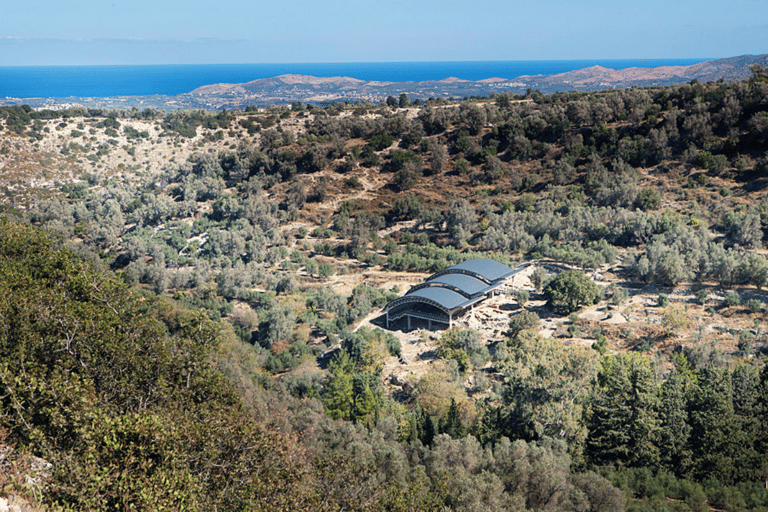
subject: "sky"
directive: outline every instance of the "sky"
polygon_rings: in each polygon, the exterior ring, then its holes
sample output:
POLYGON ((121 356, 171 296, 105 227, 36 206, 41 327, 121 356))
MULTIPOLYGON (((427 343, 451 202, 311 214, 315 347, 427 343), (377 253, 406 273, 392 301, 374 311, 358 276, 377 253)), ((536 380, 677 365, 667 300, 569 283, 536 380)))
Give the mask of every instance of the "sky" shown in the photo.
POLYGON ((372 3, 347 0, 205 0, 0 0, 0 66, 49 65, 182 64, 365 62, 713 58, 768 53, 768 4, 763 0, 649 0, 626 2, 619 0, 541 0, 537 1, 499 0, 464 1, 448 0, 378 0, 372 3))

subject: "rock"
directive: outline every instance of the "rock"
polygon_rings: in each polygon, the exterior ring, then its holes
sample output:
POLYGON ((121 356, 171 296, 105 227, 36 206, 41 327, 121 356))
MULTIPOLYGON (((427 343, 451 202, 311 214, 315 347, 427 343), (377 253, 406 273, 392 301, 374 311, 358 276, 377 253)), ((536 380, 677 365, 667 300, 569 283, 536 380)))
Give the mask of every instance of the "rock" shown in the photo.
MULTIPOLYGON (((42 458, 15 452, 12 446, 5 445, 0 447, 0 472, 8 476, 21 485, 24 493, 33 496, 42 495, 52 475, 53 465, 42 458)), ((0 512, 38 512, 42 509, 37 505, 20 496, 14 495, 0 497, 0 512)))
POLYGON ((30 472, 32 474, 25 474, 26 484, 29 485, 39 487, 51 478, 51 473, 53 468, 52 464, 41 458, 33 456, 29 456, 30 472))
POLYGON ((17 496, 12 495, 7 498, 0 497, 0 512, 35 512, 40 510, 40 508, 17 496))

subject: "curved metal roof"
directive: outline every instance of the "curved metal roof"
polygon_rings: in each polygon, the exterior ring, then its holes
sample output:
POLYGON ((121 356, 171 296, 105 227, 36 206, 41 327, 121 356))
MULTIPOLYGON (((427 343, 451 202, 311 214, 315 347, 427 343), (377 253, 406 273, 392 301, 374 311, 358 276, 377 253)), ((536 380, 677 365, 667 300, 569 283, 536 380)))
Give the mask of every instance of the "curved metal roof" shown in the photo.
POLYGON ((409 302, 423 302, 432 304, 446 311, 447 312, 469 306, 483 297, 472 298, 468 298, 450 289, 438 286, 433 287, 427 287, 416 290, 410 291, 405 295, 392 301, 387 305, 387 309, 391 309, 401 304, 409 302))
POLYGON ((417 290, 429 287, 444 287, 455 291, 469 298, 484 292, 489 288, 489 284, 468 274, 446 274, 427 281, 411 288, 407 295, 417 290))
POLYGON ((504 279, 520 271, 523 267, 516 270, 495 261, 484 259, 472 259, 455 265, 433 275, 424 282, 411 288, 405 295, 390 302, 386 307, 387 311, 406 304, 415 302, 432 305, 450 315, 453 311, 460 310, 483 300, 488 292, 502 285, 504 279))
POLYGON ((468 299, 462 295, 450 289, 439 287, 428 287, 413 292, 406 295, 406 297, 418 297, 428 299, 438 303, 446 309, 451 310, 458 307, 467 302, 468 299))
POLYGON ((481 279, 491 283, 501 280, 513 274, 514 270, 504 264, 488 259, 470 259, 448 268, 431 276, 428 280, 433 280, 438 277, 448 274, 469 274, 477 276, 481 279))

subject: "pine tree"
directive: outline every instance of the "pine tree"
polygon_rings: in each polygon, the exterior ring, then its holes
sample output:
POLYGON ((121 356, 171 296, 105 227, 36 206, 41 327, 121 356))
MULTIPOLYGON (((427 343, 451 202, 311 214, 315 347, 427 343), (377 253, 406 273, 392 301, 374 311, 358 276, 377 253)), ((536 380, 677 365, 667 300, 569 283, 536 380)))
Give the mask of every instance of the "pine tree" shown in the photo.
POLYGON ((329 364, 329 371, 331 375, 328 382, 324 396, 324 402, 328 415, 335 419, 344 419, 348 420, 352 418, 354 404, 353 376, 354 362, 345 350, 339 350, 329 364))
POLYGON ((434 439, 439 433, 439 428, 432 416, 425 412, 423 431, 423 436, 421 439, 422 443, 426 446, 431 445, 434 439))
POLYGON ((352 412, 351 417, 355 422, 372 414, 376 414, 380 407, 380 399, 372 389, 369 380, 370 374, 358 374, 353 379, 353 396, 354 406, 352 412))
POLYGON ((458 406, 454 398, 452 398, 450 407, 441 427, 439 432, 445 433, 454 438, 458 438, 464 436, 464 428, 462 423, 458 406))
POLYGON ((657 465, 660 457, 658 443, 660 423, 658 410, 659 406, 658 388, 653 371, 647 361, 634 354, 623 354, 615 357, 607 357, 603 359, 603 368, 599 374, 589 419, 589 432, 587 440, 587 454, 593 463, 600 465, 615 464, 636 467, 657 465))
POLYGON ((761 477, 762 469, 761 464, 765 458, 759 447, 760 436, 766 425, 759 415, 760 403, 760 376, 756 367, 739 365, 732 372, 734 414, 737 425, 736 450, 734 454, 734 465, 736 472, 736 481, 743 481, 754 480, 761 477))
MULTIPOLYGON (((757 400, 757 405, 755 412, 758 424, 763 426, 768 425, 768 365, 762 367, 760 375, 759 390, 757 400)), ((768 429, 762 427, 757 435, 755 446, 758 454, 760 454, 759 467, 760 468, 759 475, 765 482, 765 486, 768 490, 768 429)))
POLYGON ((688 420, 687 402, 684 378, 675 370, 661 386, 661 397, 660 416, 661 424, 659 442, 661 461, 668 470, 680 476, 689 476, 691 465, 691 455, 688 443, 691 429, 688 420))
POLYGON ((689 407, 691 422, 691 442, 695 476, 700 479, 715 478, 726 484, 734 483, 735 471, 733 457, 735 447, 735 439, 738 434, 738 423, 734 412, 731 374, 726 369, 704 368, 698 372, 698 386, 695 390, 689 407))

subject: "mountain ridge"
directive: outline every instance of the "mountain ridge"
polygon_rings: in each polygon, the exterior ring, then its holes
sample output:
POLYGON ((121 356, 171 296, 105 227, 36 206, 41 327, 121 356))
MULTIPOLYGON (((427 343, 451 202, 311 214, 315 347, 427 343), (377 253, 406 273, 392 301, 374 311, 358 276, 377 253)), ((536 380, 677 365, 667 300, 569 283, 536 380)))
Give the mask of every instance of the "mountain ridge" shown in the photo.
POLYGON ((523 75, 509 79, 495 77, 476 81, 466 80, 456 77, 448 77, 442 80, 393 82, 360 80, 349 77, 317 77, 306 75, 283 75, 276 77, 256 80, 242 84, 214 84, 198 88, 187 94, 214 103, 221 107, 239 108, 247 104, 260 103, 268 100, 272 103, 354 101, 380 101, 386 97, 405 93, 410 98, 485 96, 494 93, 524 93, 529 89, 538 90, 545 93, 623 88, 635 86, 657 86, 678 84, 694 80, 705 82, 721 80, 729 81, 747 79, 751 74, 750 68, 755 65, 768 65, 768 54, 749 55, 713 60, 686 66, 663 66, 654 68, 634 67, 617 70, 597 65, 554 75, 523 75), (220 95, 234 93, 242 96, 225 98, 220 95))
POLYGON ((121 109, 135 107, 143 109, 149 107, 169 110, 192 109, 215 110, 290 104, 296 102, 311 103, 320 105, 341 102, 364 102, 379 103, 390 96, 397 97, 404 93, 410 99, 481 97, 497 94, 524 94, 530 91, 549 93, 601 90, 619 88, 673 85, 697 80, 701 82, 744 80, 751 76, 751 67, 757 65, 768 66, 768 54, 738 56, 706 61, 686 66, 632 67, 618 70, 597 65, 557 74, 522 75, 512 78, 493 77, 474 81, 451 76, 440 80, 395 82, 358 79, 346 76, 318 77, 309 75, 287 74, 240 83, 219 83, 206 85, 178 95, 125 96, 101 98, 10 98, 0 99, 0 106, 27 104, 37 109, 58 109, 76 106, 121 109))

